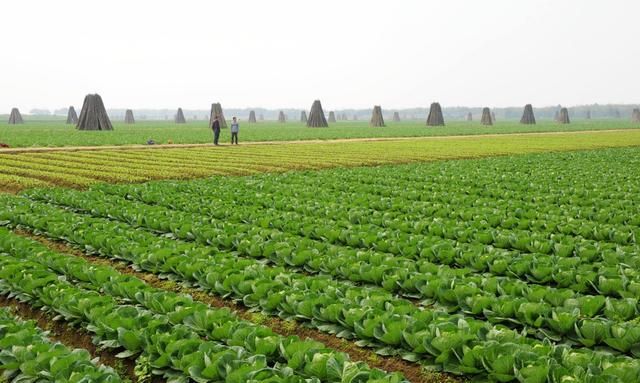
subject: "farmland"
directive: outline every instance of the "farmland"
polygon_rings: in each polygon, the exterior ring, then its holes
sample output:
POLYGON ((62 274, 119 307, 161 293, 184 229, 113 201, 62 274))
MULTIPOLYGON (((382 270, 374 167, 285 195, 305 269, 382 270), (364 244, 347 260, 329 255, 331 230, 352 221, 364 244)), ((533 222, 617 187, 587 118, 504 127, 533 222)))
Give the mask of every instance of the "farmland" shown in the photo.
MULTIPOLYGON (((640 148, 602 148, 608 146, 638 146, 637 132, 619 132, 529 137, 478 141, 474 138, 447 139, 446 149, 440 141, 336 143, 287 145, 280 153, 277 146, 258 145, 214 151, 210 149, 29 153, 3 156, 19 158, 21 163, 99 158, 125 164, 140 157, 157 164, 174 155, 181 163, 226 161, 228 173, 198 180, 116 184, 148 180, 144 170, 127 178, 72 184, 87 189, 39 188, 0 196, 0 273, 0 292, 73 323, 119 357, 134 361, 138 375, 155 374, 174 381, 337 382, 400 382, 404 380, 427 381, 429 374, 382 364, 373 356, 361 361, 313 339, 292 338, 237 311, 241 309, 339 339, 388 359, 485 381, 558 382, 631 382, 640 380, 639 267, 637 239, 640 235, 638 200, 640 185, 640 148), (179 290, 170 291, 150 282, 154 277, 237 305, 211 305, 179 290), (571 148, 592 150, 551 153, 536 152, 571 148), (374 167, 351 167, 347 165, 386 165, 374 167), (309 171, 281 173, 295 168, 309 171), (251 174, 241 178, 224 174, 251 174), (452 160, 485 156, 490 158, 452 160)), ((86 355, 76 362, 111 381, 112 369, 88 364, 86 355)), ((0 319, 29 327, 29 334, 39 331, 2 311, 0 319)), ((216 174, 204 167, 197 177, 216 174)), ((79 171, 68 177, 85 177, 79 171)))
POLYGON ((0 153, 0 190, 14 192, 27 188, 56 185, 80 188, 101 182, 116 183, 142 182, 157 179, 181 179, 200 178, 215 175, 249 175, 264 172, 283 172, 293 170, 309 170, 336 167, 365 166, 462 158, 468 158, 554 151, 581 150, 600 148, 640 145, 640 130, 633 130, 520 135, 506 135, 462 137, 422 138, 399 140, 374 141, 280 144, 268 145, 248 144, 240 146, 156 149, 144 149, 60 151, 38 151, 10 154, 0 153))
MULTIPOLYGON (((388 122, 386 127, 371 129, 366 121, 342 121, 322 129, 309 129, 296 122, 282 124, 268 121, 251 124, 241 121, 240 142, 305 140, 316 139, 325 140, 343 138, 418 137, 433 136, 496 134, 511 133, 598 130, 639 128, 639 124, 624 120, 578 120, 568 125, 561 125, 551 121, 541 121, 536 125, 522 125, 514 121, 498 121, 494 126, 483 126, 478 122, 448 121, 445 127, 426 127, 424 121, 388 122)), ((133 125, 128 125, 114 121, 114 131, 79 131, 61 121, 31 121, 27 120, 24 125, 12 126, 0 124, 0 141, 13 147, 48 146, 82 146, 144 144, 150 139, 163 144, 170 142, 178 144, 191 143, 211 143, 212 139, 211 131, 205 121, 190 121, 186 124, 177 125, 172 122, 156 121, 151 122, 140 121, 133 125)), ((230 133, 225 130, 222 134, 222 141, 226 143, 230 133)))

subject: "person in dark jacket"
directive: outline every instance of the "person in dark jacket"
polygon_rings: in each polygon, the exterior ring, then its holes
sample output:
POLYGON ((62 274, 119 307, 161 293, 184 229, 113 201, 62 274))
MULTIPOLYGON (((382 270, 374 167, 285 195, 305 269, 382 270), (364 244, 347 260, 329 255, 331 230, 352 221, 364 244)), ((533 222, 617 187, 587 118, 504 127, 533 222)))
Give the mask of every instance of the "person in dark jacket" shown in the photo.
POLYGON ((212 128, 214 136, 214 140, 213 141, 216 146, 220 144, 218 144, 220 133, 220 126, 219 117, 220 116, 216 115, 212 124, 212 128))

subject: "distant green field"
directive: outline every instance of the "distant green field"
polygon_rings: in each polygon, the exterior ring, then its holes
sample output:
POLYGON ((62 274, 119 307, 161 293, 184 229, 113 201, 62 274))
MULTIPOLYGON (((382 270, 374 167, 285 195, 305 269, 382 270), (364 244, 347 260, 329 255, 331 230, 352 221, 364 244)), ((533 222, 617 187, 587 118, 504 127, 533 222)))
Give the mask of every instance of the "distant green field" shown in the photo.
MULTIPOLYGON (((308 128, 299 123, 280 123, 267 121, 255 124, 241 123, 240 141, 267 141, 356 138, 405 137, 489 134, 566 131, 624 129, 640 128, 640 125, 624 120, 581 120, 568 125, 561 125, 551 121, 542 121, 535 125, 522 125, 515 121, 499 121, 493 126, 482 126, 478 121, 470 122, 456 121, 447 123, 446 127, 427 127, 423 121, 389 123, 383 128, 370 128, 367 121, 333 123, 330 128, 308 128)), ((205 121, 192 121, 183 125, 177 125, 172 122, 158 121, 144 121, 131 125, 115 122, 114 131, 104 132, 91 132, 77 131, 72 125, 65 125, 63 121, 29 121, 27 117, 25 125, 9 125, 4 122, 0 123, 0 141, 14 147, 45 146, 81 146, 143 144, 152 139, 158 143, 207 143, 212 141, 212 135, 205 121)), ((228 129, 222 132, 221 140, 225 144, 230 134, 228 129)))

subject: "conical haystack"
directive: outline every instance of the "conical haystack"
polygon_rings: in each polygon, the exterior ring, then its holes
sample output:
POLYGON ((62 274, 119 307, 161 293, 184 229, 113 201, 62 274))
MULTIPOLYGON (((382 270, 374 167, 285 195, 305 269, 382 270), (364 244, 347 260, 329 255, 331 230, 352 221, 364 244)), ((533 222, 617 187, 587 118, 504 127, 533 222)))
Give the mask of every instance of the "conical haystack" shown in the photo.
POLYGON ((337 122, 336 121, 335 113, 332 111, 330 111, 329 115, 328 122, 333 123, 337 122))
POLYGON ((80 130, 113 130, 111 123, 100 95, 96 94, 89 94, 85 97, 76 128, 80 130))
POLYGON ((344 121, 348 121, 348 117, 346 113, 342 113, 342 120, 344 121))
POLYGON ((497 122, 496 121, 496 116, 494 112, 491 112, 491 118, 493 123, 497 122))
POLYGON ((23 124, 24 122, 22 118, 21 114, 17 108, 12 108, 11 112, 9 117, 8 124, 23 124))
POLYGON ((520 121, 521 124, 536 124, 535 118, 533 113, 533 109, 531 104, 526 104, 524 110, 523 115, 520 121))
POLYGON ((560 111, 558 110, 556 110, 554 114, 554 121, 559 122, 560 122, 560 111))
POLYGON ((74 107, 73 106, 69 106, 66 123, 67 124, 77 124, 78 120, 78 117, 74 107))
POLYGON ((178 124, 185 124, 186 122, 182 108, 179 107, 174 118, 175 123, 178 124))
POLYGON ((373 107, 372 116, 369 125, 373 127, 384 127, 385 125, 382 113, 381 106, 375 106, 373 107))
POLYGON ((591 115, 591 111, 589 110, 587 110, 585 114, 585 118, 589 120, 592 118, 591 115))
POLYGON ((218 116, 219 124, 221 129, 228 128, 227 123, 223 113, 223 111, 220 103, 213 103, 211 107, 211 109, 209 121, 209 127, 211 128, 213 124, 214 118, 216 116, 218 116))
POLYGON ((280 123, 284 123, 286 122, 286 118, 284 113, 283 111, 279 111, 278 118, 278 122, 280 123))
POLYGON ((307 127, 328 127, 328 123, 325 117, 324 112, 322 108, 320 100, 315 100, 312 105, 307 122, 307 127))
POLYGON ((632 122, 636 123, 640 123, 640 108, 634 108, 632 112, 632 122))
POLYGON ((300 120, 300 122, 306 124, 308 119, 307 116, 306 111, 301 111, 300 120))
POLYGON ((468 112, 466 117, 466 121, 473 121, 473 117, 471 112, 468 112))
POLYGON ((262 121, 264 121, 264 115, 262 114, 259 115, 259 120, 262 121))
POLYGON ((568 109, 563 107, 559 112, 558 118, 558 122, 561 124, 569 124, 570 122, 568 109))
POLYGON ((255 111, 251 110, 249 115, 248 122, 251 123, 256 123, 256 116, 255 111))
POLYGON ((618 119, 621 118, 621 115, 619 110, 617 108, 614 112, 614 117, 618 119))
POLYGON ((484 107, 482 112, 481 123, 483 125, 493 125, 493 122, 492 115, 489 108, 488 107, 484 107))
POLYGON ((134 124, 135 122, 135 121, 132 109, 127 109, 125 113, 125 117, 124 120, 125 124, 134 124))
POLYGON ((399 122, 401 121, 400 117, 399 112, 397 112, 397 111, 393 113, 392 121, 395 122, 399 122))
POLYGON ((431 104, 429 113, 427 119, 427 126, 444 126, 445 124, 440 104, 436 102, 431 104))

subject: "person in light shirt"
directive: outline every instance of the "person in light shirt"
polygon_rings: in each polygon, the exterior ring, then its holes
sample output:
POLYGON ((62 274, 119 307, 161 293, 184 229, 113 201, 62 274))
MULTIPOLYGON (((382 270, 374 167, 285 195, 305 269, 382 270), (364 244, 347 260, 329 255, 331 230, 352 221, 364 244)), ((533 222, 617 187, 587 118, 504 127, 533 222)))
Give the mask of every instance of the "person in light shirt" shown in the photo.
POLYGON ((232 118, 231 129, 231 144, 234 144, 234 140, 237 146, 238 142, 239 124, 236 117, 235 116, 232 118))

